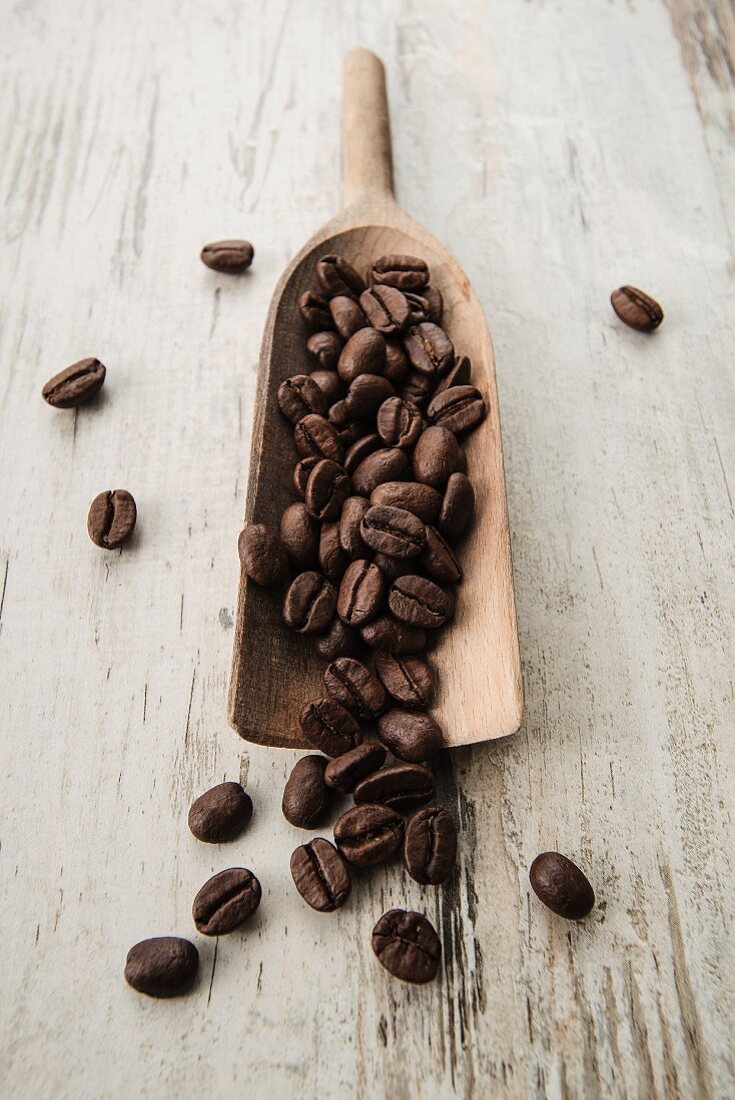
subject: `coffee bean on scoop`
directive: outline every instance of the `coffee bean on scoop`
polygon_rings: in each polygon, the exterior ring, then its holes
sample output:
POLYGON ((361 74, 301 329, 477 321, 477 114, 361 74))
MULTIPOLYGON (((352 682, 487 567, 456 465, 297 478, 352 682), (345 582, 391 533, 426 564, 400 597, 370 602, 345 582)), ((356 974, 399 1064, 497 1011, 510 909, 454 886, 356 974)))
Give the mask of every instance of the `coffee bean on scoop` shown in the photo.
POLYGON ((441 956, 441 943, 431 923, 419 913, 397 909, 393 909, 385 913, 375 925, 372 935, 372 947, 379 961, 392 976, 404 981, 421 984, 431 981, 437 974, 441 956))
POLYGON ((403 509, 411 512, 426 524, 436 522, 442 503, 442 495, 430 486, 417 482, 409 482, 393 481, 383 483, 375 488, 370 497, 370 505, 387 505, 403 509))
POLYGON ((316 565, 318 560, 319 532, 319 525, 310 514, 304 503, 298 502, 287 507, 281 516, 280 534, 294 568, 304 572, 316 565))
POLYGON ((325 785, 324 774, 327 761, 324 756, 310 755, 301 758, 294 766, 285 785, 282 800, 282 812, 287 821, 296 828, 313 829, 322 824, 328 817, 333 798, 333 791, 325 785))
POLYGON ((382 375, 363 374, 352 380, 345 398, 345 405, 351 417, 358 420, 367 421, 374 417, 385 400, 394 394, 393 385, 382 375))
POLYGON ((342 338, 347 341, 359 331, 364 328, 368 327, 368 322, 359 304, 352 297, 344 296, 336 296, 329 301, 329 310, 333 325, 342 338))
POLYGON ((241 273, 251 266, 255 250, 250 242, 240 239, 230 239, 207 244, 201 249, 200 257, 203 263, 209 268, 218 272, 230 274, 241 273))
POLYGON ((423 429, 423 418, 417 407, 401 398, 393 396, 384 401, 377 411, 377 427, 378 433, 385 445, 389 447, 398 447, 407 449, 414 446, 423 429))
POLYGON ((383 708, 385 701, 385 691, 377 677, 360 661, 347 657, 342 657, 329 664, 324 673, 324 683, 328 694, 359 719, 366 720, 376 717, 383 708))
POLYGON ((338 295, 358 296, 365 290, 365 284, 363 279, 351 264, 345 258, 335 255, 329 255, 321 258, 316 264, 316 275, 321 289, 326 297, 331 298, 338 295))
POLYGON ((559 916, 572 920, 579 920, 588 915, 595 903, 594 891, 583 871, 564 855, 554 851, 543 853, 536 857, 531 866, 529 874, 531 885, 538 898, 550 909, 559 916))
POLYGON ((442 625, 453 610, 453 602, 449 594, 432 581, 424 577, 416 575, 406 575, 394 581, 388 595, 388 606, 395 617, 411 626, 427 629, 433 629, 442 625))
POLYGON ((339 618, 335 617, 326 632, 314 638, 314 647, 318 655, 326 661, 330 661, 342 656, 351 656, 358 652, 360 640, 359 636, 355 630, 344 623, 339 618))
POLYGON ((361 626, 377 616, 383 601, 385 586, 384 577, 376 565, 364 559, 357 559, 349 565, 341 581, 337 602, 337 613, 344 622, 353 626, 361 626))
POLYGON ((372 276, 374 283, 394 286, 404 291, 420 291, 429 283, 429 272, 428 267, 424 261, 418 258, 406 255, 394 254, 387 254, 374 261, 372 268, 372 276))
POLYGON ((372 557, 373 564, 377 565, 385 577, 391 581, 403 576, 416 572, 416 559, 403 559, 391 557, 385 554, 375 553, 372 557))
POLYGON ((400 558, 410 558, 419 555, 425 547, 425 526, 412 512, 386 505, 372 505, 365 514, 361 526, 361 535, 367 545, 377 552, 400 558))
POLYGON ((278 533, 274 529, 263 524, 251 524, 242 530, 238 539, 239 558, 246 573, 256 584, 266 587, 279 585, 287 578, 289 571, 289 562, 287 550, 278 533))
POLYGON ((410 371, 403 384, 399 389, 399 396, 415 405, 420 409, 424 408, 432 394, 434 380, 432 376, 415 371, 410 371))
POLYGON ((441 425, 457 434, 461 434, 472 429, 484 420, 487 411, 485 402, 479 390, 472 386, 455 386, 447 389, 432 398, 427 409, 427 416, 432 423, 441 425))
POLYGON ((239 927, 252 916, 259 906, 261 898, 261 886, 253 872, 244 868, 230 868, 215 875, 204 884, 195 896, 192 908, 192 915, 198 931, 205 935, 214 936, 228 934, 239 927))
POLYGON ((327 371, 335 371, 344 342, 340 336, 334 331, 314 332, 307 341, 307 349, 309 353, 315 360, 320 368, 327 371))
POLYGON ((345 455, 344 462, 344 466, 348 473, 354 473, 363 460, 375 452, 383 447, 382 441, 377 433, 370 433, 362 436, 350 446, 345 455))
POLYGON ((427 714, 419 712, 411 712, 402 708, 395 708, 382 715, 378 723, 378 738, 394 755, 404 760, 415 763, 430 759, 438 753, 443 745, 443 737, 441 729, 435 721, 427 714))
POLYGON ((339 521, 339 539, 341 547, 351 560, 370 557, 371 552, 362 539, 360 532, 360 526, 365 513, 370 505, 366 498, 358 496, 350 496, 344 502, 339 521))
POLYGON ((662 321, 664 316, 663 311, 659 303, 642 291, 632 286, 623 286, 614 291, 611 295, 611 303, 616 314, 625 323, 636 330, 644 332, 650 332, 656 329, 662 321))
POLYGON ((359 495, 368 497, 379 484, 388 481, 399 480, 408 473, 410 466, 409 458, 406 452, 398 448, 381 448, 368 456, 357 467, 352 474, 353 489, 359 495))
POLYGON ((457 471, 462 464, 462 457, 459 445, 454 434, 445 428, 438 426, 431 426, 424 431, 417 442, 413 456, 413 471, 417 480, 440 490, 444 488, 451 474, 457 471))
POLYGON ((287 625, 298 632, 306 634, 320 633, 326 629, 332 618, 336 606, 337 592, 333 584, 319 572, 307 571, 296 576, 286 592, 283 607, 283 618, 287 625))
POLYGON ((434 782, 431 772, 421 764, 407 763, 399 763, 375 772, 360 781, 354 788, 355 804, 376 803, 387 805, 400 812, 407 812, 429 801, 434 796, 434 782))
POLYGON ((471 371, 471 364, 470 359, 466 356, 461 356, 456 359, 453 367, 443 379, 437 385, 434 392, 435 396, 452 387, 468 385, 470 383, 471 371))
MULTIPOLYGON (((309 376, 312 381, 316 383, 324 395, 327 404, 327 408, 342 397, 344 386, 336 370, 319 369, 311 372, 309 376)), ((320 411, 318 408, 313 411, 320 411)))
POLYGON ((315 465, 309 476, 305 492, 305 505, 310 514, 315 518, 321 520, 332 519, 340 515, 343 503, 350 491, 351 486, 349 476, 341 465, 329 459, 323 459, 315 465))
POLYGON ((360 305, 371 326, 385 336, 396 335, 405 328, 411 318, 411 306, 401 291, 391 286, 378 284, 367 289, 360 297, 360 305))
POLYGON ((396 654, 413 654, 421 651, 426 646, 426 635, 423 629, 413 628, 389 615, 383 615, 360 627, 360 635, 363 641, 373 648, 396 654))
POLYGON ((375 670, 387 693, 405 707, 414 710, 425 710, 429 705, 433 692, 433 677, 429 666, 420 658, 409 656, 399 656, 390 653, 378 652, 375 659, 375 670))
POLYGON ((426 303, 428 308, 428 319, 438 325, 441 323, 443 310, 443 300, 442 295, 437 287, 430 285, 422 289, 421 296, 426 303))
POLYGON ((452 815, 445 809, 434 806, 424 806, 411 816, 406 827, 404 843, 404 862, 409 873, 413 879, 423 885, 438 885, 447 879, 455 864, 457 847, 457 829, 452 815))
POLYGON ((317 414, 308 414, 297 423, 294 430, 294 440, 301 455, 305 457, 315 455, 321 458, 328 458, 337 463, 341 463, 344 451, 342 443, 334 426, 325 418, 317 414))
POLYGON ((129 985, 137 991, 158 998, 166 998, 183 994, 193 983, 198 970, 199 956, 196 947, 185 938, 165 936, 143 940, 132 947, 127 955, 124 976, 129 985))
POLYGON ((337 849, 328 840, 321 838, 316 838, 310 842, 297 848, 292 854, 290 862, 291 874, 296 888, 303 899, 314 909, 321 912, 331 912, 342 906, 349 896, 351 888, 351 876, 347 865, 337 849))
POLYGON ((405 379, 409 372, 409 366, 408 361, 402 346, 398 341, 391 339, 385 340, 386 358, 386 364, 383 372, 385 375, 394 386, 399 386, 405 379))
POLYGON ((317 413, 323 416, 327 413, 328 404, 325 394, 311 376, 302 374, 294 376, 283 381, 278 388, 277 395, 278 404, 284 416, 294 424, 310 413, 317 413))
POLYGON ((427 525, 426 530, 426 547, 419 559, 419 563, 426 573, 435 580, 450 583, 456 583, 462 578, 462 571, 450 547, 437 529, 427 525))
POLYGON ((386 751, 382 745, 372 742, 366 742, 330 761, 325 769, 324 780, 327 786, 346 794, 351 792, 358 781, 379 769, 385 761, 386 751))
POLYGON ((451 340, 442 328, 432 322, 424 322, 409 329, 404 341, 404 347, 409 361, 414 370, 437 379, 444 375, 454 363, 454 350, 451 340))
POLYGON ((319 559, 320 569, 328 579, 336 583, 340 581, 351 560, 342 548, 339 536, 339 521, 324 522, 321 528, 319 546, 319 559))
POLYGON ((324 697, 305 704, 300 713, 300 725, 306 740, 330 757, 337 757, 359 744, 361 737, 359 724, 349 712, 332 698, 324 697))
POLYGON ((59 372, 46 382, 41 391, 44 399, 52 407, 64 409, 78 407, 91 399, 100 389, 104 383, 106 372, 105 366, 96 358, 84 358, 59 372))
POLYGON ((422 295, 417 292, 406 292, 405 296, 409 306, 410 312, 409 326, 413 326, 430 320, 428 302, 422 295))
POLYGON ((307 326, 313 333, 334 329, 334 323, 326 300, 312 291, 304 291, 298 299, 298 307, 300 315, 307 326))
POLYGON ((443 500, 438 520, 438 527, 444 535, 450 538, 459 537, 465 530, 473 516, 475 503, 475 496, 473 486, 464 472, 454 472, 448 478, 444 492, 443 500))
POLYGON ((253 809, 252 801, 239 782, 224 782, 214 786, 200 796, 192 803, 188 815, 188 826, 193 835, 199 840, 206 843, 222 843, 232 840, 241 833, 251 820, 253 809))
POLYGON ((303 498, 310 473, 318 462, 324 461, 317 456, 310 456, 299 461, 294 469, 292 480, 295 489, 299 495, 303 498))
POLYGON ((137 511, 134 499, 127 490, 117 490, 103 492, 94 498, 89 509, 87 521, 87 528, 90 539, 98 546, 105 549, 115 549, 121 546, 132 533, 136 523, 137 511))
POLYGON ((336 822, 334 828, 334 839, 341 853, 348 862, 359 867, 368 867, 387 860, 398 850, 402 842, 404 826, 401 816, 388 806, 376 804, 363 804, 347 810, 336 822))
POLYGON ((375 330, 371 328, 364 328, 357 332, 348 339, 339 357, 337 369, 340 377, 345 383, 349 384, 362 374, 384 375, 386 363, 386 343, 383 337, 375 330))

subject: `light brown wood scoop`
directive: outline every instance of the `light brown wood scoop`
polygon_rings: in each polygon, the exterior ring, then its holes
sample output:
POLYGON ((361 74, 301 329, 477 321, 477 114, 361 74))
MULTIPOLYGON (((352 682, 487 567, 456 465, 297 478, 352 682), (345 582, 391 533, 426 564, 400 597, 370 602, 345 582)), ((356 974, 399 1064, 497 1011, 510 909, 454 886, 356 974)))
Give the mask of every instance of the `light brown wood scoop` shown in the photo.
MULTIPOLYGON (((345 208, 307 243, 280 278, 270 306, 261 351, 245 520, 278 526, 283 509, 296 498, 291 479, 296 457, 290 424, 281 415, 277 401, 277 387, 286 377, 311 370, 305 347, 307 335, 296 305, 301 292, 316 287, 315 264, 323 254, 341 254, 362 272, 385 253, 404 253, 424 258, 444 299, 443 324, 458 351, 472 359, 472 382, 484 393, 490 413, 466 441, 468 471, 476 490, 476 516, 470 533, 458 549, 464 577, 459 587, 455 620, 440 630, 430 658, 438 682, 433 713, 444 730, 448 747, 477 742, 516 732, 523 716, 523 694, 516 623, 498 403, 491 337, 479 302, 464 272, 444 247, 397 205, 393 194, 391 144, 384 69, 378 57, 360 48, 346 55, 344 70, 343 141, 345 208)), ((241 736, 254 742, 283 747, 304 746, 297 715, 306 700, 325 694, 322 679, 324 662, 316 657, 311 640, 287 630, 281 618, 282 593, 257 587, 241 570, 229 699, 229 720, 241 736)))

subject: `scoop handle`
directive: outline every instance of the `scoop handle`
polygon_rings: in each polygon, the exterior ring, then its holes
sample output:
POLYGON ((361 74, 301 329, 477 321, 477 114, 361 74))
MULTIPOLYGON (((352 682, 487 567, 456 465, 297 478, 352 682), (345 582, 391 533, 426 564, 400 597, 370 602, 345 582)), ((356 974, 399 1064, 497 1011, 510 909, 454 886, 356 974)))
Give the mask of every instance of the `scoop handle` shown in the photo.
POLYGON ((384 66, 378 57, 367 49, 360 48, 350 51, 345 57, 343 71, 343 184, 345 205, 372 199, 393 197, 393 172, 389 113, 384 66))

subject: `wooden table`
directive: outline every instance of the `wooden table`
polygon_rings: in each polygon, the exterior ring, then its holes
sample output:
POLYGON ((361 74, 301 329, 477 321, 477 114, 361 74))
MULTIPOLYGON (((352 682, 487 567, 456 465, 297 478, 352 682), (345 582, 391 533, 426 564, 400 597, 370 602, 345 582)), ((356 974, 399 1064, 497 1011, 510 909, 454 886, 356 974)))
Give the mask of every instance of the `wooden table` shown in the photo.
POLYGON ((490 1097, 723 1097, 733 1096, 733 734, 735 411, 733 384, 733 230, 735 226, 735 20, 728 0, 513 0, 328 2, 25 0, 2 10, 2 368, 0 372, 0 757, 3 1094, 9 1097, 490 1097), (342 52, 358 43, 377 49, 388 66, 399 199, 452 249, 475 282, 495 336, 527 710, 520 734, 452 756, 442 793, 463 834, 459 872, 447 889, 426 893, 394 866, 361 878, 348 907, 329 918, 307 910, 291 887, 287 858, 299 835, 279 817, 280 790, 297 754, 248 747, 225 725, 224 712, 258 344, 270 292, 289 256, 339 205, 339 77, 342 52), (198 936, 202 978, 193 994, 171 1003, 137 997, 121 979, 127 947, 150 934, 192 934, 190 899, 209 873, 235 863, 255 868, 265 888, 260 914, 246 932, 213 942, 198 936), (370 952, 370 928, 385 907, 423 907, 443 935, 444 971, 434 986, 412 989, 389 979, 370 952), (561 849, 586 867, 600 899, 593 916, 578 927, 553 918, 529 893, 527 864, 545 848, 561 849), (244 838, 221 850, 196 843, 185 825, 190 799, 217 780, 244 776, 257 810, 244 838), (123 552, 101 553, 85 534, 86 507, 100 489, 128 487, 139 502, 138 532, 123 552), (99 355, 109 369, 101 399, 77 413, 50 410, 38 395, 45 378, 83 355, 99 355), (610 289, 629 281, 660 298, 668 317, 653 338, 623 328, 608 307, 610 289), (203 242, 235 234, 255 242, 255 265, 242 279, 213 275, 197 259, 203 242))

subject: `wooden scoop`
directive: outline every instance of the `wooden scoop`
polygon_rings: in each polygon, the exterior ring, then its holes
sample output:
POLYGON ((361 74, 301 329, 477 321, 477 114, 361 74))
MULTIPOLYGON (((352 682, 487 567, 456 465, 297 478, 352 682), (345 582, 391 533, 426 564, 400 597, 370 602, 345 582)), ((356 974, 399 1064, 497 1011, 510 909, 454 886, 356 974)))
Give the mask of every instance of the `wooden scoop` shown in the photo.
MULTIPOLYGON (((471 357, 472 383, 484 393, 489 416, 466 440, 467 467, 477 495, 474 525, 457 550, 465 576, 458 587, 456 618, 438 632, 430 657, 438 685, 432 712, 443 728, 448 747, 478 742, 516 732, 522 720, 523 696, 515 612, 499 414, 492 343, 480 303, 459 264, 435 238, 397 206, 393 192, 391 144, 384 68, 377 56, 359 48, 347 54, 344 67, 343 142, 345 209, 312 237, 283 274, 272 298, 261 349, 245 521, 278 527, 283 509, 297 498, 291 481, 296 456, 292 428, 279 411, 276 389, 285 378, 314 369, 304 346, 308 335, 296 305, 301 292, 317 287, 315 265, 324 254, 341 254, 362 273, 382 254, 400 253, 423 257, 444 300, 443 323, 458 353, 471 357)), ((314 653, 313 640, 287 630, 281 616, 283 592, 258 587, 241 569, 228 709, 230 722, 241 736, 256 743, 287 747, 305 746, 297 718, 304 702, 325 694, 322 678, 325 662, 314 653)))

